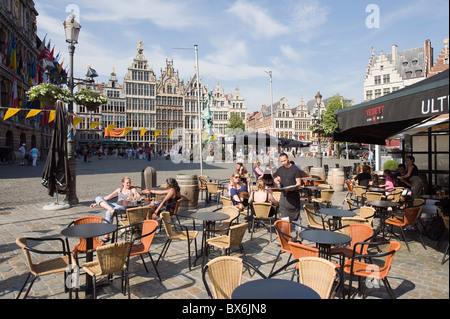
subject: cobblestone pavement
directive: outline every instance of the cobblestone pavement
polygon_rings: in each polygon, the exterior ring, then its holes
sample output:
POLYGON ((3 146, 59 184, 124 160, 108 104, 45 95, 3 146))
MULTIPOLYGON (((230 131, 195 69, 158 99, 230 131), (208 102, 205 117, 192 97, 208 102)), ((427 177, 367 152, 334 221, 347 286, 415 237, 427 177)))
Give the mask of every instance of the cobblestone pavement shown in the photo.
MULTIPOLYGON (((104 216, 103 210, 99 208, 90 209, 89 205, 97 194, 106 195, 119 185, 122 175, 130 176, 135 184, 140 185, 140 172, 147 166, 156 167, 158 183, 162 183, 165 178, 181 173, 186 174, 199 174, 199 164, 175 164, 170 161, 156 160, 149 162, 142 160, 122 160, 114 157, 102 160, 95 159, 90 164, 78 159, 77 193, 81 204, 64 210, 54 211, 43 210, 43 206, 50 203, 52 199, 46 195, 46 189, 39 184, 43 166, 41 161, 38 167, 0 166, 0 193, 2 197, 0 203, 0 299, 12 299, 16 297, 28 273, 28 269, 24 257, 15 240, 20 236, 35 237, 53 236, 61 237, 60 232, 73 220, 81 216, 92 215, 104 216)), ((401 249, 396 255, 388 278, 397 299, 449 299, 449 263, 440 264, 448 242, 446 238, 439 248, 438 243, 424 236, 426 250, 421 244, 419 238, 412 232, 407 234, 411 252, 407 250, 403 240, 401 249)), ((172 242, 167 254, 157 266, 163 282, 159 282, 148 258, 149 273, 146 272, 139 257, 132 258, 130 264, 131 295, 133 299, 206 299, 207 295, 201 277, 201 262, 189 270, 187 256, 187 244, 183 242, 172 242)), ((269 232, 263 228, 258 228, 251 240, 248 231, 243 240, 246 259, 268 276, 280 248, 277 237, 273 234, 273 241, 269 241, 269 232)), ((64 292, 64 275, 51 275, 36 280, 28 298, 53 299, 68 299, 68 294, 64 292)), ((229 178, 235 164, 208 164, 204 163, 204 174, 218 178, 229 178)), ((116 280, 110 285, 99 289, 98 299, 124 299, 120 289, 120 280, 116 280)), ((378 288, 375 283, 373 288, 364 288, 368 299, 385 299, 390 298, 381 282, 378 288)), ((165 231, 156 233, 151 249, 153 259, 157 258, 166 240, 165 231)), ((336 192, 333 198, 333 206, 340 207, 347 192, 336 192)), ((200 199, 198 211, 211 211, 217 207, 214 201, 207 205, 200 199)), ((288 255, 283 253, 277 263, 277 267, 281 267, 287 261, 288 255)), ((243 282, 259 277, 246 271, 243 282)), ((192 219, 182 219, 182 223, 192 228, 192 219)), ((280 274, 280 278, 290 278, 291 271, 280 274)), ((295 159, 303 165, 308 165, 307 159, 295 159)), ((302 212, 302 224, 306 226, 306 219, 302 212)), ((235 256, 242 256, 238 251, 235 256)), ((198 249, 201 242, 199 236, 198 249)), ((84 283, 84 275, 80 283, 84 283)), ((76 242, 70 239, 72 245, 76 242)))

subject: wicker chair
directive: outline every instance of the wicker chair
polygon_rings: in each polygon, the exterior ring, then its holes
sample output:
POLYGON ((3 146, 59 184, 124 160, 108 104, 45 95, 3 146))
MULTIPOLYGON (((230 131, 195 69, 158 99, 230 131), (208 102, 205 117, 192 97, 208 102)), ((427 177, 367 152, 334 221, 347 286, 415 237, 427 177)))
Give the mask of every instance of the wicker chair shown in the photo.
MULTIPOLYGON (((242 223, 244 224, 239 224, 231 226, 227 229, 227 234, 225 235, 210 238, 206 240, 208 246, 209 245, 221 249, 228 255, 232 252, 230 251, 232 247, 238 246, 243 254, 244 250, 242 245, 242 241, 246 231, 248 227, 248 223, 242 223)), ((224 231, 225 229, 220 230, 224 231)))
MULTIPOLYGON (((66 273, 68 266, 72 264, 69 248, 61 238, 39 238, 21 237, 16 240, 16 244, 21 248, 24 254, 30 271, 16 299, 19 299, 22 292, 31 276, 33 276, 31 283, 26 292, 24 299, 27 297, 36 278, 48 275, 53 275, 59 273, 64 273, 64 278, 66 278, 66 273), (28 245, 31 242, 40 242, 57 241, 61 242, 62 250, 58 251, 44 251, 28 245), (34 262, 31 253, 50 255, 62 255, 62 256, 38 262, 34 262)), ((69 289, 69 298, 72 299, 72 289, 69 289)), ((63 283, 67 283, 65 279, 63 283)))
POLYGON ((281 195, 281 191, 273 191, 272 194, 274 198, 278 201, 280 201, 281 195))
POLYGON ((148 218, 149 209, 148 205, 143 207, 138 207, 128 208, 126 211, 126 218, 122 219, 119 220, 119 226, 128 226, 132 224, 138 223, 148 218))
POLYGON ((208 202, 211 200, 211 195, 216 195, 217 204, 217 208, 219 204, 219 199, 220 199, 223 192, 223 189, 219 188, 219 184, 217 183, 208 182, 206 183, 207 191, 208 197, 209 195, 208 202))
POLYGON ((206 185, 208 176, 202 175, 198 177, 199 192, 200 191, 202 195, 201 199, 202 198, 203 200, 203 193, 206 192, 206 198, 208 201, 208 197, 206 185))
POLYGON ((229 206, 233 206, 233 202, 232 201, 229 197, 223 196, 220 197, 222 201, 222 206, 225 207, 229 206))
POLYGON ((345 184, 347 188, 347 192, 346 197, 345 199, 354 197, 355 195, 356 197, 356 192, 353 188, 352 182, 349 180, 345 180, 345 184))
POLYGON ((130 251, 130 257, 140 255, 141 259, 147 273, 148 273, 148 269, 143 256, 144 254, 148 254, 157 275, 160 281, 162 281, 160 275, 158 271, 155 263, 151 255, 150 249, 159 223, 155 220, 144 220, 144 221, 125 227, 135 227, 139 226, 142 230, 141 235, 138 237, 134 238, 133 244, 130 251))
POLYGON ((269 216, 270 212, 272 206, 271 203, 261 203, 253 202, 251 203, 253 210, 253 214, 251 232, 251 239, 253 238, 254 228, 255 223, 258 221, 269 221, 270 242, 272 242, 272 220, 276 217, 274 216, 269 216))
POLYGON ((229 218, 226 219, 222 221, 221 225, 216 226, 215 229, 216 234, 217 234, 221 235, 226 234, 228 228, 237 222, 240 215, 239 211, 236 207, 232 206, 226 206, 222 207, 222 213, 229 215, 229 218))
POLYGON ((384 195, 381 193, 376 192, 372 192, 368 191, 363 194, 363 202, 372 201, 380 200, 384 198, 384 195))
POLYGON ((366 192, 366 187, 364 186, 356 185, 354 186, 355 196, 357 201, 357 205, 365 203, 364 202, 364 197, 363 197, 366 192))
POLYGON ((321 204, 325 204, 327 208, 328 207, 331 207, 334 190, 332 189, 323 189, 319 192, 321 193, 321 197, 319 198, 312 198, 312 200, 316 205, 320 207, 321 204))
POLYGON ((231 296, 235 288, 242 284, 242 275, 244 267, 244 264, 257 272, 262 278, 267 278, 259 270, 249 263, 240 258, 227 256, 220 256, 208 262, 203 269, 202 274, 202 279, 208 295, 209 299, 231 299, 231 296), (208 277, 212 290, 209 287, 207 277, 208 277))
MULTIPOLYGON (((439 248, 444 238, 447 238, 448 240, 449 224, 449 216, 444 215, 439 207, 437 207, 437 210, 440 217, 443 221, 444 222, 445 230, 438 244, 438 248, 439 248)), ((447 247, 444 253, 443 258, 441 262, 441 264, 444 264, 446 262, 446 258, 448 254, 449 250, 449 243, 447 243, 447 247)))
MULTIPOLYGON (((122 242, 114 243, 101 246, 95 249, 97 256, 97 260, 82 264, 81 268, 93 278, 93 296, 96 300, 96 281, 97 277, 106 275, 111 276, 117 272, 121 272, 121 286, 123 295, 128 295, 128 299, 131 298, 129 281, 128 276, 128 266, 130 254, 130 249, 132 245, 132 241, 124 241, 122 242)), ((110 280, 113 280, 112 276, 110 280)))
POLYGON ((190 245, 194 240, 195 248, 195 254, 197 257, 197 243, 196 238, 198 234, 198 231, 190 231, 186 226, 179 224, 174 223, 170 221, 170 212, 162 212, 161 215, 163 224, 166 232, 167 240, 157 260, 156 265, 158 265, 160 259, 165 256, 170 245, 173 240, 182 241, 186 241, 188 245, 188 253, 189 269, 192 270, 190 254, 190 245), (173 229, 173 226, 179 227, 182 231, 177 231, 173 229))
MULTIPOLYGON (((109 223, 106 220, 98 216, 84 216, 86 217, 81 217, 71 222, 67 227, 70 227, 74 225, 86 224, 95 223, 100 223, 104 222, 109 223)), ((87 244, 86 239, 82 238, 77 239, 80 242, 73 247, 72 252, 75 256, 76 255, 81 252, 86 252, 87 248, 87 244)), ((105 243, 97 238, 99 237, 94 237, 93 240, 93 247, 94 249, 104 244, 105 243)))
POLYGON ((397 237, 393 231, 393 226, 399 227, 404 241, 409 252, 410 250, 403 228, 407 226, 412 226, 417 233, 418 233, 422 244, 425 250, 426 248, 424 243, 423 238, 417 227, 415 227, 415 222, 421 211, 421 207, 411 207, 404 210, 403 218, 396 217, 385 220, 386 225, 390 225, 390 233, 397 237))
POLYGON ((302 257, 294 260, 271 274, 268 278, 272 278, 292 264, 297 263, 300 283, 305 285, 317 292, 322 299, 333 299, 340 287, 342 281, 341 274, 335 264, 325 259, 318 257, 318 249, 316 248, 294 243, 294 245, 299 247, 299 254, 309 254, 314 256, 308 257, 302 257))
POLYGON ((395 187, 391 193, 391 194, 388 195, 387 194, 386 199, 391 201, 394 202, 401 202, 402 196, 403 188, 399 188, 395 189, 395 187))
MULTIPOLYGON (((343 269, 345 273, 349 274, 349 287, 348 296, 350 299, 353 278, 354 276, 366 278, 375 278, 380 279, 384 282, 385 287, 392 299, 396 298, 387 279, 388 274, 394 257, 394 254, 400 250, 401 244, 392 240, 391 242, 362 242, 355 244, 354 252, 368 249, 370 247, 377 247, 389 244, 387 251, 388 252, 376 254, 354 254, 351 259, 345 261, 343 269), (379 262, 371 264, 360 261, 362 259, 376 260, 376 259, 385 257, 384 264, 380 266, 379 262), (358 245, 366 245, 368 248, 357 248, 358 245)), ((361 293, 361 285, 358 285, 359 292, 361 293)))
POLYGON ((308 203, 303 205, 307 218, 308 226, 309 228, 318 229, 324 229, 329 230, 329 225, 325 221, 322 216, 323 215, 317 214, 315 209, 314 204, 308 203), (315 218, 320 218, 320 221, 319 221, 315 218))
POLYGON ((370 227, 373 223, 373 220, 376 213, 376 209, 370 206, 364 206, 360 208, 359 213, 357 216, 366 220, 367 220, 367 223, 370 227))

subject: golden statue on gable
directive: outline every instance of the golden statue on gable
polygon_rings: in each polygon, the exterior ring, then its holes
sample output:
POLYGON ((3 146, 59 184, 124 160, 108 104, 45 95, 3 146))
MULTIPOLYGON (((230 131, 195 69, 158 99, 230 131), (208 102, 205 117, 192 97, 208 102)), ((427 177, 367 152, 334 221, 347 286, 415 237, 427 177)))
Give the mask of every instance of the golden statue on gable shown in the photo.
POLYGON ((142 51, 142 47, 143 45, 142 41, 139 41, 139 43, 137 47, 138 52, 139 51, 142 51))

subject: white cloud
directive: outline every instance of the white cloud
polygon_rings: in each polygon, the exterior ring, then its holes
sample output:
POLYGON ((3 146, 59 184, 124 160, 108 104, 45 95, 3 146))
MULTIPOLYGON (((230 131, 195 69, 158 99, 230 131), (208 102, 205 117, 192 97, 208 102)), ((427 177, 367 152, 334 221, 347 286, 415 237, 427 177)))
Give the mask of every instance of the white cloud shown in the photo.
POLYGON ((292 46, 288 45, 281 45, 280 49, 283 56, 291 60, 297 60, 299 59, 299 55, 292 46))
POLYGON ((314 1, 309 1, 296 4, 292 11, 290 21, 291 25, 291 29, 295 32, 299 41, 307 43, 315 36, 318 31, 319 27, 327 22, 327 17, 331 10, 326 6, 322 5, 318 2, 314 1))
POLYGON ((280 35, 289 33, 288 27, 277 21, 268 14, 267 10, 253 3, 251 3, 245 0, 238 0, 226 11, 237 17, 250 29, 250 36, 258 39, 260 38, 269 39, 280 35))

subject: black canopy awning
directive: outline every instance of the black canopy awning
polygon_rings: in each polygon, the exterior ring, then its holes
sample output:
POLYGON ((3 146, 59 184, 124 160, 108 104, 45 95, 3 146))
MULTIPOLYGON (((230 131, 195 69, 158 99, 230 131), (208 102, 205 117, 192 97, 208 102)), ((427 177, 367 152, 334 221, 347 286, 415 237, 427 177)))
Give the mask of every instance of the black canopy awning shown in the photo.
POLYGON ((333 135, 335 141, 363 143, 385 145, 385 140, 407 129, 416 124, 425 122, 439 115, 449 113, 449 69, 436 75, 392 93, 373 100, 340 110, 334 112, 337 118, 338 126, 333 135))
POLYGON ((308 147, 311 143, 312 142, 300 141, 284 138, 279 138, 278 140, 278 144, 282 147, 308 147))

